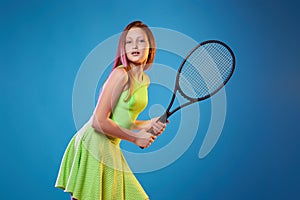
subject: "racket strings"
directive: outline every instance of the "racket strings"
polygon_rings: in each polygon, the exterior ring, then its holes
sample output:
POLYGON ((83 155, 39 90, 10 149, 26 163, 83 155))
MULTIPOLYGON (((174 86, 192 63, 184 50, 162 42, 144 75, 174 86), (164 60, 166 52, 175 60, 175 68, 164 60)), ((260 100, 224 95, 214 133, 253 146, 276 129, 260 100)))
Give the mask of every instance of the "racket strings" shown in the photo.
POLYGON ((232 56, 225 46, 217 43, 208 43, 196 49, 187 59, 180 73, 179 80, 179 85, 183 93, 191 98, 200 98, 206 96, 210 94, 221 86, 229 77, 231 73, 233 60, 232 56))

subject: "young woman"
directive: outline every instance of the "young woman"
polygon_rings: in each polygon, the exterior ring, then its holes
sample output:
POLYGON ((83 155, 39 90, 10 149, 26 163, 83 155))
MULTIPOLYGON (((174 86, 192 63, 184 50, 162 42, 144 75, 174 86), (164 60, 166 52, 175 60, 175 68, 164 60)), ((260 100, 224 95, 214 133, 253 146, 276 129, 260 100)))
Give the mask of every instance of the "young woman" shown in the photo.
POLYGON ((150 82, 148 76, 143 72, 150 68, 153 62, 156 50, 154 38, 152 33, 148 26, 139 21, 134 21, 125 28, 121 35, 114 65, 112 71, 104 84, 95 109, 91 118, 74 136, 71 140, 64 154, 55 186, 71 194, 71 199, 84 200, 143 200, 149 198, 139 183, 130 169, 123 155, 119 145, 121 140, 125 140, 132 142, 138 146, 146 148, 164 131, 166 125, 160 122, 155 122, 158 118, 142 121, 137 119, 140 112, 146 107, 148 100, 147 88, 150 82), (153 127, 155 135, 150 134, 146 130, 153 127), (140 130, 134 133, 133 130, 140 130))

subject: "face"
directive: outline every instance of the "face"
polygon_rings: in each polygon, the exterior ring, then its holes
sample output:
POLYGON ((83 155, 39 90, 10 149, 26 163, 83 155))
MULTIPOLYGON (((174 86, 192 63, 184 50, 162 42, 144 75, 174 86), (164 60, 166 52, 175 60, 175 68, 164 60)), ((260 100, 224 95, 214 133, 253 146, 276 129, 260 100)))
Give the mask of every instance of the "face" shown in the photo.
POLYGON ((135 64, 141 64, 146 62, 148 57, 149 51, 149 44, 146 33, 140 28, 133 28, 129 30, 126 37, 125 46, 126 55, 129 61, 135 64))

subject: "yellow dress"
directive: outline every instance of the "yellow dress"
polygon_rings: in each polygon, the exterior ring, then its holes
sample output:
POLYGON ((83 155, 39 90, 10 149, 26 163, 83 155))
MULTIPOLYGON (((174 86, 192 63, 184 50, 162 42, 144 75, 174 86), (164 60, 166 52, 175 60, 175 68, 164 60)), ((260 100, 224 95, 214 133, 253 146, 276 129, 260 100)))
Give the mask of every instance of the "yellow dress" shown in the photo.
MULTIPOLYGON (((56 182, 55 187, 60 188, 67 192, 71 193, 73 197, 79 200, 144 200, 149 198, 130 169, 124 157, 120 148, 120 139, 107 136, 94 130, 91 125, 91 118, 72 138, 63 156, 58 176, 56 182)), ((112 113, 111 119, 117 124, 122 127, 129 129, 140 113, 146 106, 148 102, 148 97, 147 86, 148 78, 146 74, 143 74, 143 79, 142 84, 135 79, 135 89, 130 99, 125 102, 124 100, 128 94, 128 90, 123 91, 112 113)))

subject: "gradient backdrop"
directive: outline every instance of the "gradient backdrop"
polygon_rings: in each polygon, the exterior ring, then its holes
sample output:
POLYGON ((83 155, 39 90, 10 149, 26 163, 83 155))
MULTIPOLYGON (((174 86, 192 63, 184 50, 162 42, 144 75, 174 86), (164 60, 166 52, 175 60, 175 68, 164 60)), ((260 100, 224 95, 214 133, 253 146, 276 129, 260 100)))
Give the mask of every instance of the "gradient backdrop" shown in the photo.
MULTIPOLYGON (((0 3, 0 71, 1 100, 0 98, 1 145, 2 161, 0 166, 1 182, 1 198, 6 200, 25 199, 35 200, 46 199, 65 200, 69 195, 54 187, 60 161, 67 144, 76 131, 72 113, 72 96, 73 86, 77 72, 86 56, 101 42, 122 30, 126 24, 138 18, 150 26, 168 28, 181 32, 200 42, 209 39, 219 39, 229 44, 235 52, 237 59, 237 69, 226 90, 227 96, 227 113, 225 125, 221 137, 212 152, 204 159, 198 159, 198 152, 204 136, 205 128, 200 128, 196 138, 188 150, 172 165, 154 172, 137 174, 137 177, 153 200, 176 199, 201 199, 205 200, 234 199, 300 199, 300 170, 299 91, 299 41, 300 30, 299 25, 299 1, 259 0, 229 0, 225 1, 177 0, 127 1, 106 0, 102 1, 65 1, 45 0, 11 1, 5 0, 0 3)), ((163 95, 159 98, 153 94, 148 107, 154 102, 168 102, 168 95, 163 95)), ((157 60, 172 63, 171 57, 158 52, 157 60)), ((169 138, 177 123, 171 123, 163 138, 169 138)), ((209 110, 209 101, 200 105, 203 111, 209 110)), ((207 116, 201 112, 201 120, 209 121, 209 111, 207 116)), ((125 143, 123 148, 132 148, 125 143)), ((179 64, 176 60, 176 65, 171 67, 177 68, 179 64)), ((156 145, 164 145, 159 140, 156 145)))

